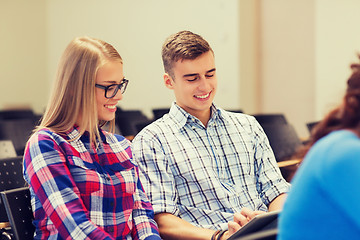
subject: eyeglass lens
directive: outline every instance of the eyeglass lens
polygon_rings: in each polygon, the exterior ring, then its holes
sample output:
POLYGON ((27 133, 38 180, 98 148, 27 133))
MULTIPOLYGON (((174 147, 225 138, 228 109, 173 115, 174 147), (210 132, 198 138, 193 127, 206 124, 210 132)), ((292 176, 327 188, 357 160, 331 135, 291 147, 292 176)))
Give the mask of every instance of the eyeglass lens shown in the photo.
POLYGON ((107 98, 111 98, 115 96, 120 88, 121 93, 123 94, 125 92, 127 84, 127 81, 125 81, 121 83, 117 85, 117 84, 112 85, 108 87, 107 86, 106 95, 107 98))

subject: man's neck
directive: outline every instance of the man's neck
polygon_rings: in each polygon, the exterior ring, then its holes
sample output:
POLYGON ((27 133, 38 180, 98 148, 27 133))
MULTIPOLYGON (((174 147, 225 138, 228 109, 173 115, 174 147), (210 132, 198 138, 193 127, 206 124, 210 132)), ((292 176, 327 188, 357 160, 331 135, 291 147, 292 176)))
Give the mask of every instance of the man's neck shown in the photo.
POLYGON ((194 116, 200 120, 205 127, 207 127, 207 125, 210 119, 211 115, 211 109, 210 107, 208 111, 204 111, 188 112, 188 113, 194 116))

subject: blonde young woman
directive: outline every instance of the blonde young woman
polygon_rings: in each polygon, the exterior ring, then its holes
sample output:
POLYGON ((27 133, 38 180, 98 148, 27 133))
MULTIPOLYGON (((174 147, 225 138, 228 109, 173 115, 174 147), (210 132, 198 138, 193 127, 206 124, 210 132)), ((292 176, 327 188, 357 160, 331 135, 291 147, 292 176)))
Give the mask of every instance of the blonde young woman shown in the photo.
POLYGON ((156 223, 153 219, 153 209, 146 196, 139 179, 137 166, 133 162, 129 141, 122 136, 112 134, 101 129, 102 124, 109 122, 114 126, 116 105, 122 98, 128 82, 124 77, 123 70, 123 62, 118 52, 109 44, 103 41, 87 37, 80 37, 70 42, 62 56, 59 66, 53 91, 45 113, 41 122, 29 140, 24 154, 24 177, 29 184, 32 198, 32 206, 34 213, 35 239, 160 239, 156 223))

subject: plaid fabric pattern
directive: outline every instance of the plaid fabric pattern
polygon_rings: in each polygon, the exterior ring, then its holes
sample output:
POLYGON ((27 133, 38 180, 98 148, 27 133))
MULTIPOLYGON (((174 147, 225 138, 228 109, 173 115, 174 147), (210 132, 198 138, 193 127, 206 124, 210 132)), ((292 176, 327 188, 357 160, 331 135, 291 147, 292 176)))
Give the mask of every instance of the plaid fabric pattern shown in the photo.
POLYGON ((156 223, 153 219, 154 212, 139 180, 138 169, 132 159, 132 155, 129 143, 124 137, 101 131, 101 141, 91 145, 87 131, 82 137, 75 126, 71 131, 61 136, 46 129, 41 130, 31 137, 26 148, 24 158, 24 178, 30 184, 31 201, 35 219, 34 223, 36 227, 35 239, 160 239, 156 223))
POLYGON ((132 144, 133 158, 139 163, 140 177, 154 209, 155 213, 166 212, 171 213, 195 225, 207 228, 227 228, 227 222, 233 220, 233 213, 239 212, 241 208, 246 207, 255 210, 267 211, 267 205, 280 194, 288 191, 290 185, 282 177, 267 138, 261 127, 254 117, 243 114, 227 112, 212 105, 212 115, 206 128, 198 119, 189 114, 174 103, 168 114, 145 128, 136 136, 132 144))

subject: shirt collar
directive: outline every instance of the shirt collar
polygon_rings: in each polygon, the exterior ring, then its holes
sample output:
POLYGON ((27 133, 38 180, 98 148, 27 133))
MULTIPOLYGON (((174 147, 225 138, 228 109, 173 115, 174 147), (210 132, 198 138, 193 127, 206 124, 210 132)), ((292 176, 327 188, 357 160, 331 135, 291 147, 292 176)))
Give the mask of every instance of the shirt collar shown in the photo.
POLYGON ((66 140, 68 140, 72 141, 76 139, 79 139, 81 137, 80 134, 79 130, 79 126, 75 125, 73 127, 66 132, 64 136, 66 140))
MULTIPOLYGON (((200 122, 200 120, 195 117, 187 112, 174 102, 173 102, 169 112, 169 117, 173 120, 175 124, 179 126, 179 128, 180 128, 186 125, 185 124, 196 121, 200 122)), ((219 118, 224 118, 224 115, 223 117, 225 111, 219 108, 213 103, 211 107, 211 118, 210 116, 209 122, 215 121, 219 118)))
MULTIPOLYGON (((73 141, 78 139, 82 139, 84 141, 89 141, 89 132, 87 131, 85 131, 83 135, 80 135, 79 128, 79 126, 75 125, 72 128, 66 132, 64 138, 70 141, 73 141)), ((106 137, 102 129, 99 126, 99 131, 101 140, 103 143, 107 143, 107 135, 106 137)))

